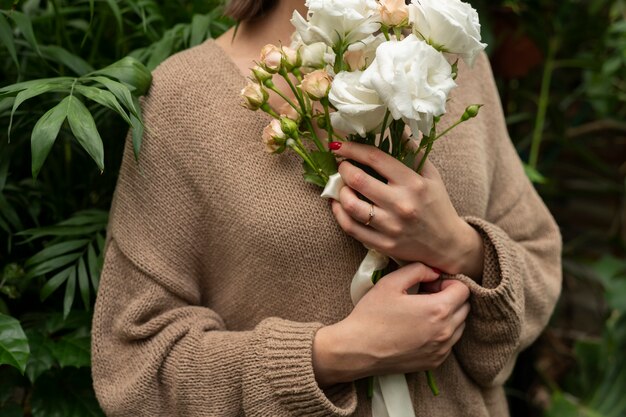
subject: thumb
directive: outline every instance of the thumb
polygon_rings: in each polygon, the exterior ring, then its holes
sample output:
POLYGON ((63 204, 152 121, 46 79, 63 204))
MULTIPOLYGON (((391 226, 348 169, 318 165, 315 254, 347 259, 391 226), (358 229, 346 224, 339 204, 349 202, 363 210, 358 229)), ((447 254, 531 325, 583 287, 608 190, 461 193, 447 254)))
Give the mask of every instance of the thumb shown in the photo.
POLYGON ((387 285, 391 286, 399 292, 404 292, 415 285, 422 282, 430 282, 439 278, 440 274, 434 271, 430 268, 422 263, 417 262, 415 263, 409 264, 387 275, 379 284, 383 282, 387 285))

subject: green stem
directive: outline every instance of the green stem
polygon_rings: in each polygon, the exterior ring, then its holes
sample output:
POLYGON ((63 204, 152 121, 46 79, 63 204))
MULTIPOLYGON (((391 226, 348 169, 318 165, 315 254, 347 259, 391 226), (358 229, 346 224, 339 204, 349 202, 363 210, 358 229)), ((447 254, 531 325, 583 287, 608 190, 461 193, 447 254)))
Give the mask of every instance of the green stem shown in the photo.
POLYGON ((268 88, 277 94, 282 98, 292 107, 300 114, 303 116, 303 112, 304 110, 305 109, 301 110, 285 95, 272 83, 267 83, 268 88))
POLYGON ((543 136, 544 125, 550 97, 549 98, 551 80, 554 69, 555 60, 554 59, 558 43, 557 38, 552 38, 549 42, 547 54, 542 77, 542 81, 537 113, 535 122, 529 159, 529 164, 531 167, 536 169, 538 160, 540 147, 543 136))
POLYGON ((268 103, 265 103, 259 108, 268 114, 276 119, 280 119, 280 116, 270 107, 268 103))
POLYGON ((391 111, 387 110, 386 111, 383 121, 380 134, 380 143, 381 141, 381 144, 384 139, 384 135, 385 131, 387 128, 387 122, 391 111))
POLYGON ((433 141, 435 141, 442 137, 448 133, 453 129, 465 121, 461 120, 463 119, 459 119, 458 121, 449 127, 441 133, 434 138, 433 141))
POLYGON ((434 396, 438 396, 440 392, 437 385, 434 377, 431 371, 426 371, 426 375, 428 384, 434 396))
POLYGON ((367 395, 370 400, 373 396, 374 388, 374 376, 370 376, 369 378, 368 376, 368 384, 367 395))
POLYGON ((301 114, 303 120, 310 131, 314 142, 316 146, 321 152, 326 150, 324 146, 321 142, 315 131, 311 122, 311 118, 304 100, 303 100, 301 91, 298 89, 296 87, 291 80, 286 70, 282 69, 279 73, 285 80, 289 86, 296 98, 302 110, 301 114))
POLYGON ((386 41, 390 41, 390 37, 388 28, 386 26, 382 26, 384 27, 381 27, 381 32, 384 34, 386 41))
POLYGON ((420 174, 425 164, 427 158, 432 148, 434 141, 430 141, 429 140, 426 146, 426 149, 416 171, 419 175, 420 174))
POLYGON ((324 109, 324 113, 326 128, 328 135, 328 142, 332 141, 334 136, 335 136, 333 127, 331 121, 330 116, 329 103, 328 98, 324 97, 321 101, 321 103, 324 109))

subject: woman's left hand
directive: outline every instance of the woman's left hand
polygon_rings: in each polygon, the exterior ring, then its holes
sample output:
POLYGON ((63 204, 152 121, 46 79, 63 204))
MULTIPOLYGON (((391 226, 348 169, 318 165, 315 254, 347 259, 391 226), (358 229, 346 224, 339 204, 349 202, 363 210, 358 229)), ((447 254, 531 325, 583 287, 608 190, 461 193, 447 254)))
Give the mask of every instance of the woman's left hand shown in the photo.
POLYGON ((368 247, 399 260, 408 261, 419 261, 449 274, 463 273, 480 282, 483 266, 483 242, 478 232, 460 217, 453 206, 440 174, 434 165, 427 161, 420 175, 396 159, 373 146, 359 144, 352 142, 341 142, 339 149, 333 151, 337 156, 355 161, 370 167, 388 180, 387 185, 346 160, 340 164, 339 171, 346 186, 341 189, 339 201, 332 201, 333 213, 342 229, 368 247), (373 205, 359 198, 355 191, 367 198, 373 205))

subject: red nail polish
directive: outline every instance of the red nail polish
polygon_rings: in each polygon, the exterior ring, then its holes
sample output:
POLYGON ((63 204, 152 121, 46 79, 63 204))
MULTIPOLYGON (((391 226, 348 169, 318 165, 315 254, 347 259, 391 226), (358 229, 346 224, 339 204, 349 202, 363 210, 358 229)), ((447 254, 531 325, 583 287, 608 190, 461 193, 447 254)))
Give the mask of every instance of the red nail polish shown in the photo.
POLYGON ((437 268, 431 268, 435 273, 441 275, 442 273, 442 271, 437 268))
POLYGON ((340 149, 342 145, 342 143, 340 142, 330 142, 329 145, 329 149, 331 150, 335 150, 335 151, 340 149))

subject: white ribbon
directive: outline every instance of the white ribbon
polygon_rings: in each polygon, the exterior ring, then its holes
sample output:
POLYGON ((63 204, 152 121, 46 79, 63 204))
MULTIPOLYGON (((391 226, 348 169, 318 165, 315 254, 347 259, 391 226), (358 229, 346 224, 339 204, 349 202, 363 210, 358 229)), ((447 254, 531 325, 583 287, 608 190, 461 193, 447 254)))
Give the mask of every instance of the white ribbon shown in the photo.
MULTIPOLYGON (((415 417, 413 405, 404 373, 374 377, 374 388, 372 400, 372 417, 415 417)), ((389 261, 388 257, 370 248, 352 279, 350 291, 352 301, 354 306, 374 286, 372 279, 373 273, 386 267, 389 261)), ((329 180, 320 197, 339 200, 339 192, 345 185, 339 173, 329 176, 329 180)))

